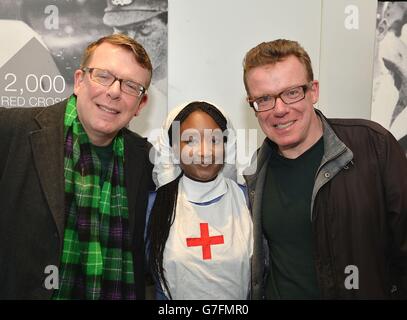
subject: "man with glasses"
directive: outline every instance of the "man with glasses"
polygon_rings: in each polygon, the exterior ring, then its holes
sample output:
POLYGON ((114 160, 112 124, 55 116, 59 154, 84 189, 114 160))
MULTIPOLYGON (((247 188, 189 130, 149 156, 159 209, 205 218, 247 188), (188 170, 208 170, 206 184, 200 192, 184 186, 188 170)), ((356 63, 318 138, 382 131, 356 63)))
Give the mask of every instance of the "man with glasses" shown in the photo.
POLYGON ((125 128, 131 119, 139 114, 147 102, 147 91, 152 77, 152 65, 146 52, 140 44, 126 36, 117 34, 104 37, 90 44, 85 50, 80 69, 74 72, 74 94, 61 103, 45 108, 28 108, 0 109, 0 236, 0 299, 143 299, 145 294, 144 263, 144 243, 143 239, 148 192, 153 186, 151 175, 152 166, 148 157, 150 146, 145 139, 125 128))
POLYGON ((254 233, 254 251, 252 261, 252 299, 354 299, 407 297, 407 160, 402 150, 392 135, 378 124, 367 120, 327 119, 313 106, 319 99, 319 83, 314 79, 309 55, 297 42, 281 39, 257 45, 246 54, 244 61, 244 81, 249 103, 267 137, 258 151, 250 174, 245 176, 253 215, 254 233))

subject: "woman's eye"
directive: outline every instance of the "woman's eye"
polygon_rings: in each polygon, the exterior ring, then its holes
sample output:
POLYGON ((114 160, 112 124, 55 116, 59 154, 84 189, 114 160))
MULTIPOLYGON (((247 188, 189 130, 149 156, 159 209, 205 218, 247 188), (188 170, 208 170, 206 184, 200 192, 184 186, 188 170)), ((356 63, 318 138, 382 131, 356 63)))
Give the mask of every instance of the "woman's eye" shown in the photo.
POLYGON ((188 140, 187 143, 189 146, 193 146, 197 144, 197 140, 188 140))
POLYGON ((213 137, 212 139, 212 143, 216 145, 220 144, 222 141, 222 140, 216 137, 213 137))

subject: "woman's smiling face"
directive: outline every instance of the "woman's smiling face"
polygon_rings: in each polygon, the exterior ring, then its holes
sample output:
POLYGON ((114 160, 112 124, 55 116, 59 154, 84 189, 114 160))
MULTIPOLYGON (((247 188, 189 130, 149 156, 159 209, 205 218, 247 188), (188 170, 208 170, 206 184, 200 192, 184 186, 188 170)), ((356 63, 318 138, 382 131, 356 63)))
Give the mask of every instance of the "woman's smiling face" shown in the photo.
MULTIPOLYGON (((191 113, 180 125, 180 164, 183 171, 186 176, 194 180, 205 182, 215 179, 219 172, 223 168, 224 150, 224 141, 222 132, 219 126, 210 115, 200 110, 191 113)), ((177 148, 176 144, 174 147, 177 148)))

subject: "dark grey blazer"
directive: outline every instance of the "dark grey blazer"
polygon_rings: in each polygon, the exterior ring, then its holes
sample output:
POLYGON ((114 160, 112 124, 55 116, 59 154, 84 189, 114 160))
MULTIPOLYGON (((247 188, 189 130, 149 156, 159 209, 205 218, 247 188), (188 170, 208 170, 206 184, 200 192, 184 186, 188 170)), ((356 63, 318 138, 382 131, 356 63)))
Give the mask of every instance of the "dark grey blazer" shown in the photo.
MULTIPOLYGON (((48 274, 44 269, 49 265, 59 266, 64 230, 64 149, 63 122, 66 100, 52 106, 44 108, 18 108, 8 109, 0 108, 0 299, 49 299, 54 291, 45 288, 44 281, 48 274)), ((151 177, 152 165, 149 160, 148 155, 151 146, 146 139, 126 129, 123 129, 125 144, 125 180, 128 196, 130 232, 133 245, 136 292, 138 298, 145 299, 144 241, 143 237, 145 222, 145 216, 149 191, 155 189, 151 177)))

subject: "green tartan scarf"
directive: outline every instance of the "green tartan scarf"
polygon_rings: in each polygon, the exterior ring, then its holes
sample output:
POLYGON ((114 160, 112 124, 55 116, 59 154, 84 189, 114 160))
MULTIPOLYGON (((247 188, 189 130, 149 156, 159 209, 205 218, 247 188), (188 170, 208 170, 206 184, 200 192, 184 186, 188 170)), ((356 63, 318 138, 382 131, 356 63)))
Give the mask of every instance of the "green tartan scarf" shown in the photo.
POLYGON ((130 245, 130 237, 128 225, 128 213, 127 196, 124 181, 123 167, 124 157, 124 138, 120 132, 113 141, 113 156, 108 168, 106 178, 101 188, 99 183, 102 175, 101 163, 92 146, 87 135, 78 119, 76 107, 76 96, 71 96, 68 101, 65 113, 64 124, 65 150, 64 164, 65 186, 65 207, 66 221, 64 233, 63 250, 61 260, 59 289, 54 292, 53 299, 135 299, 134 275, 133 270, 133 258, 130 245))

